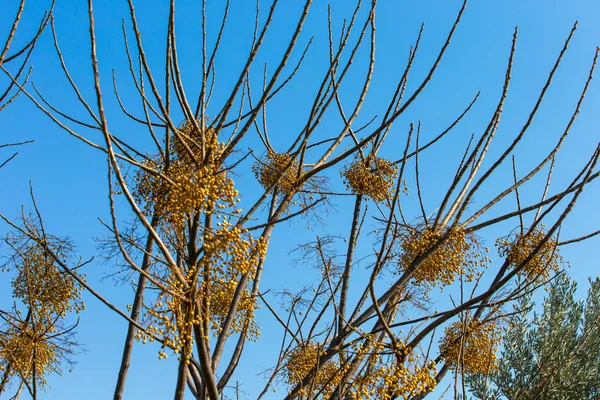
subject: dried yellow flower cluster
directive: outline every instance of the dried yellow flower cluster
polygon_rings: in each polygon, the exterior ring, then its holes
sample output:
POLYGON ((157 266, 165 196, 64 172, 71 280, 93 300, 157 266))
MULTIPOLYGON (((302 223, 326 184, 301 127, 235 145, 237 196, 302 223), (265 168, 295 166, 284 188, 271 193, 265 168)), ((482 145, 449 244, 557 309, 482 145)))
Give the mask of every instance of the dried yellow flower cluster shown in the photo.
POLYGON ((376 156, 372 154, 365 158, 357 157, 352 164, 344 169, 341 174, 345 179, 347 188, 357 194, 365 195, 378 202, 386 199, 391 196, 394 182, 398 175, 398 168, 393 162, 376 156))
POLYGON ((485 254, 488 249, 482 249, 476 236, 459 227, 439 231, 429 226, 419 226, 415 227, 408 227, 400 236, 400 243, 401 253, 399 263, 400 269, 405 271, 409 269, 414 260, 424 254, 434 246, 444 235, 448 235, 445 241, 430 254, 417 268, 413 273, 412 277, 417 285, 428 284, 432 286, 452 284, 458 274, 464 274, 466 282, 472 280, 477 267, 485 267, 489 259, 485 254))
POLYGON ((484 322, 470 320, 469 322, 462 321, 458 321, 452 324, 445 329, 445 335, 440 345, 440 353, 447 363, 454 368, 459 368, 467 374, 480 373, 486 374, 492 371, 495 367, 497 358, 496 355, 501 338, 500 328, 493 322, 484 322))
POLYGON ((287 195, 295 193, 299 189, 298 180, 299 164, 297 160, 292 158, 291 154, 279 153, 269 151, 267 155, 261 160, 259 160, 253 164, 252 169, 256 178, 265 189, 269 187, 281 176, 278 183, 278 187, 281 192, 287 195))
MULTIPOLYGON (((315 343, 306 343, 295 348, 289 355, 286 362, 284 370, 284 379, 289 386, 293 387, 302 381, 313 368, 318 365, 319 358, 323 355, 324 350, 322 345, 315 343)), ((301 390, 298 395, 301 398, 307 397, 310 398, 318 394, 319 398, 329 398, 339 384, 343 376, 343 371, 341 371, 339 361, 331 359, 319 366, 319 370, 311 384, 301 390)))
MULTIPOLYGON (((519 233, 503 238, 498 239, 496 243, 500 257, 505 257, 512 267, 517 267, 530 256, 546 235, 543 225, 527 233, 519 233)), ((528 262, 523 267, 519 274, 526 276, 528 279, 543 280, 548 278, 552 272, 558 271, 562 262, 562 258, 558 250, 558 242, 556 238, 552 237, 543 244, 535 256, 528 262)))

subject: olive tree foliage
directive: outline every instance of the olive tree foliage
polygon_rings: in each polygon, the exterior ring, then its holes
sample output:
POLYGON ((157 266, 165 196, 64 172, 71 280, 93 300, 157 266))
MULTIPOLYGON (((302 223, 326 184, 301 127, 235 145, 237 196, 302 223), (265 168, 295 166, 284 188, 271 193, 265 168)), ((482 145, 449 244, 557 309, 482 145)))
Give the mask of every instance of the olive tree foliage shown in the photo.
POLYGON ((586 299, 576 300, 577 283, 573 282, 564 274, 560 274, 550 285, 540 313, 532 311, 535 305, 530 294, 522 297, 514 306, 514 314, 507 318, 506 326, 503 330, 502 350, 499 359, 497 369, 487 376, 479 374, 468 376, 467 381, 475 399, 597 399, 600 393, 599 381, 600 373, 600 279, 591 280, 586 299))
MULTIPOLYGON (((115 71, 112 77, 101 72, 110 60, 98 58, 94 3, 88 0, 89 58, 93 95, 79 87, 61 50, 54 19, 50 23, 56 54, 68 86, 85 111, 83 116, 62 109, 39 90, 25 88, 10 71, 2 69, 42 112, 74 138, 106 155, 110 219, 104 223, 110 235, 100 249, 133 276, 134 295, 130 311, 120 310, 84 281, 79 283, 128 322, 114 398, 122 399, 130 366, 135 340, 155 343, 161 359, 175 354, 179 361, 173 397, 181 400, 188 392, 198 399, 218 400, 230 389, 249 339, 259 341, 260 325, 253 313, 260 304, 281 327, 281 342, 258 399, 280 384, 287 387, 286 399, 332 398, 424 399, 449 371, 488 372, 493 368, 504 306, 520 298, 560 267, 558 231, 587 185, 598 179, 598 148, 580 151, 587 156, 566 186, 549 190, 554 159, 570 132, 592 80, 598 53, 591 55, 588 78, 580 84, 580 99, 564 111, 571 117, 554 138, 554 146, 519 175, 513 153, 520 149, 577 28, 569 33, 523 125, 490 160, 486 158, 498 131, 516 54, 517 28, 506 54, 506 68, 495 109, 461 154, 447 153, 441 164, 457 170, 432 210, 426 210, 421 197, 419 156, 451 134, 480 96, 475 92, 443 131, 421 138, 421 121, 409 121, 411 108, 434 79, 467 7, 467 1, 457 3, 456 17, 432 62, 419 81, 410 79, 423 31, 418 31, 385 105, 376 115, 362 115, 373 77, 377 38, 377 1, 355 1, 352 15, 345 21, 335 21, 335 12, 328 13, 322 34, 330 45, 322 70, 311 72, 317 88, 303 108, 288 107, 288 112, 302 112, 302 124, 288 127, 284 146, 275 148, 270 139, 267 112, 311 55, 311 39, 302 35, 313 1, 305 0, 278 55, 269 55, 268 65, 258 61, 275 18, 291 18, 277 11, 283 1, 258 2, 250 33, 228 21, 230 1, 224 2, 219 30, 208 38, 205 1, 201 1, 201 65, 187 66, 180 62, 183 51, 178 45, 175 0, 156 16, 166 19, 166 29, 161 63, 148 56, 158 45, 145 42, 133 0, 126 0, 129 12, 122 29, 129 71, 115 71), (273 234, 282 225, 303 217, 320 216, 324 206, 335 205, 343 195, 354 200, 345 242, 333 235, 321 235, 302 247, 301 268, 317 267, 313 289, 283 293, 284 308, 274 305, 276 287, 261 287, 273 234), (216 61, 225 34, 248 39, 249 49, 232 83, 220 84, 216 61), (480 233, 484 228, 509 220, 519 226, 497 240, 501 262, 491 264, 480 233), (486 182, 512 164, 514 180, 474 208, 470 207, 486 182), (437 311, 428 302, 428 291, 461 289, 461 297, 437 311), (544 176, 538 200, 522 205, 518 193, 539 173, 544 176), (414 171, 418 215, 404 215, 408 170, 414 171), (244 172, 255 177, 263 190, 244 194, 243 209, 235 180, 244 172), (115 98, 122 112, 137 124, 137 129, 119 129, 118 120, 106 106, 108 98, 115 98), (136 94, 142 107, 135 112, 123 97, 122 73, 130 74, 129 94, 136 94), (391 137, 404 143, 393 160, 382 157, 379 151, 391 137), (516 194, 513 209, 492 214, 495 204, 516 194), (341 174, 346 184, 328 188, 328 177, 341 174), (200 78, 194 84, 183 80, 188 67, 200 78), (358 79, 353 68, 363 56, 366 67, 358 79), (322 122, 331 115, 336 122, 323 129, 322 122), (105 82, 112 80, 114 94, 106 90, 105 82), (261 144, 248 151, 248 142, 261 144), (446 329, 438 347, 438 333, 446 329)), ((30 238, 43 246, 44 238, 32 231, 30 238)))

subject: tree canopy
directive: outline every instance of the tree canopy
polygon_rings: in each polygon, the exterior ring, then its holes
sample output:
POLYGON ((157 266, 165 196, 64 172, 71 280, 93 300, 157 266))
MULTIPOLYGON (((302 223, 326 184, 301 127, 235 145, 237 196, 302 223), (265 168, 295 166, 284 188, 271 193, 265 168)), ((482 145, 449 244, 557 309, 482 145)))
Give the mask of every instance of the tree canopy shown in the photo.
MULTIPOLYGON (((0 127, 0 179, 10 190, 1 203, 3 269, 0 335, 1 396, 39 398, 52 376, 95 354, 91 385, 83 379, 57 396, 169 397, 209 400, 240 398, 418 400, 442 392, 451 376, 492 376, 508 358, 497 355, 506 325, 518 307, 566 265, 564 253, 598 239, 598 221, 589 205, 597 197, 598 157, 595 71, 600 50, 596 43, 579 48, 578 22, 560 23, 554 47, 538 50, 520 37, 529 34, 505 23, 498 41, 486 44, 488 13, 501 6, 472 4, 465 0, 442 3, 439 9, 391 2, 238 1, 48 2, 46 7, 20 0, 0 20, 6 39, 0 58, 0 127), (432 28, 418 21, 420 15, 433 21, 432 28)), ((540 317, 536 334, 552 339, 550 320, 563 314, 549 310, 547 323, 540 317)), ((575 349, 587 345, 576 328, 564 323, 575 349)), ((562 295, 574 323, 583 308, 562 295)), ((555 387, 538 380, 541 391, 555 387)))

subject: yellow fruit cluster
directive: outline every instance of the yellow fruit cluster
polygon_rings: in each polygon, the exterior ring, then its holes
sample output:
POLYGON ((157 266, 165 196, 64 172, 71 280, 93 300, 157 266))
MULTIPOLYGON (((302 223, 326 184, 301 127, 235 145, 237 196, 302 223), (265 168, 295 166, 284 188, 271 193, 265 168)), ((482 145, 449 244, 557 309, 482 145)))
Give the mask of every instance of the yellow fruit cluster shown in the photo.
POLYGON ((65 317, 67 312, 78 312, 84 309, 84 304, 80 301, 81 287, 72 277, 62 271, 54 264, 54 260, 38 246, 32 246, 22 252, 20 259, 16 264, 17 274, 12 282, 14 296, 23 299, 26 304, 34 307, 38 316, 50 317, 54 316, 65 317))
MULTIPOLYGON (((543 224, 529 232, 516 234, 503 238, 498 239, 496 243, 500 257, 506 257, 509 264, 513 267, 518 267, 530 256, 538 246, 546 235, 543 224)), ((548 278, 552 272, 558 271, 562 262, 562 258, 558 250, 558 242, 556 238, 552 237, 542 245, 538 252, 534 255, 530 261, 525 264, 519 273, 529 279, 538 280, 543 280, 548 278)))
MULTIPOLYGON (((255 240, 244 228, 237 226, 235 222, 242 210, 235 206, 240 201, 233 180, 229 178, 220 158, 225 146, 219 142, 215 130, 208 129, 203 138, 190 124, 185 124, 178 129, 189 149, 173 137, 172 158, 168 166, 164 165, 161 158, 147 162, 149 166, 167 176, 171 183, 156 175, 141 171, 137 174, 134 193, 139 201, 144 202, 147 214, 158 213, 162 218, 161 231, 168 239, 168 245, 174 253, 188 260, 188 244, 191 226, 198 221, 210 221, 196 237, 194 245, 198 250, 192 263, 183 262, 178 267, 178 275, 169 267, 155 272, 173 293, 161 293, 153 305, 148 308, 148 331, 164 339, 164 346, 190 357, 193 340, 192 333, 200 324, 215 335, 221 334, 234 297, 235 291, 243 275, 249 275, 249 283, 239 302, 233 323, 227 334, 242 332, 251 339, 258 338, 259 331, 253 320, 257 300, 249 293, 257 266, 266 253, 266 244, 261 240, 255 240)), ((137 338, 146 341, 150 338, 142 332, 138 332, 137 338)), ((161 350, 158 358, 166 358, 166 353, 161 350)))
MULTIPOLYGON (((49 373, 60 372, 60 365, 69 351, 70 343, 60 341, 62 334, 58 328, 68 312, 78 312, 84 309, 84 304, 81 300, 81 286, 69 275, 65 273, 54 263, 54 259, 47 253, 44 246, 29 242, 22 243, 16 238, 6 240, 15 248, 20 247, 17 255, 11 258, 10 267, 17 271, 11 283, 13 288, 13 297, 21 300, 27 309, 26 317, 22 320, 23 312, 14 307, 15 312, 5 330, 0 330, 0 365, 11 365, 9 373, 29 382, 35 377, 36 383, 42 387, 46 384, 45 378, 49 373)), ((61 247, 53 249, 58 257, 67 258, 69 245, 62 242, 61 247)))
POLYGON ((501 338, 500 328, 493 322, 486 322, 472 321, 458 321, 452 324, 445 329, 445 335, 440 344, 440 353, 447 363, 454 368, 459 368, 467 374, 480 373, 486 374, 490 372, 495 368, 497 359, 496 355, 501 338))
POLYGON ((256 178, 264 189, 269 187, 281 176, 278 182, 279 191, 287 195, 295 193, 299 189, 298 180, 299 164, 297 160, 292 158, 291 154, 279 153, 269 151, 263 159, 254 163, 252 167, 253 172, 256 178))
MULTIPOLYGON (((151 318, 148 330, 152 333, 163 337, 165 347, 171 348, 177 353, 191 354, 192 339, 191 334, 194 325, 206 323, 215 336, 222 332, 224 322, 229 312, 239 280, 246 273, 250 274, 250 282, 253 278, 257 265, 266 253, 266 246, 262 240, 255 240, 246 232, 224 221, 219 229, 212 234, 205 234, 203 242, 204 254, 196 265, 186 271, 186 285, 191 289, 185 290, 182 283, 171 274, 167 276, 168 286, 181 295, 181 298, 167 293, 162 294, 152 307, 147 310, 151 318), (197 301, 201 304, 200 312, 196 306, 197 301)), ((254 312, 256 308, 256 298, 250 295, 250 284, 242 296, 230 330, 227 334, 244 332, 252 341, 259 337, 259 331, 254 321, 254 312)), ((147 336, 139 332, 137 339, 148 340, 147 336)))
POLYGON ((367 196, 377 202, 385 200, 391 196, 395 180, 398 176, 398 168, 393 162, 376 156, 372 154, 364 158, 358 157, 347 167, 340 173, 344 177, 347 188, 354 193, 367 196))
POLYGON ((393 365, 380 366, 366 374, 357 378, 353 383, 355 398, 366 399, 388 400, 398 398, 407 400, 422 393, 434 389, 437 383, 434 376, 436 371, 434 363, 430 363, 425 366, 420 368, 408 368, 402 365, 397 364, 393 365))
POLYGON ((466 281, 472 280, 477 267, 485 267, 489 259, 485 254, 488 249, 482 249, 476 236, 471 233, 467 233, 464 229, 457 227, 440 231, 430 226, 419 226, 415 227, 407 227, 400 235, 400 244, 401 252, 399 262, 399 266, 402 272, 408 270, 415 259, 422 256, 434 246, 446 235, 445 241, 423 260, 412 275, 415 284, 420 285, 427 284, 433 286, 452 284, 457 275, 463 274, 466 281))
POLYGON ((307 397, 311 398, 319 393, 319 398, 329 398, 339 384, 343 375, 343 371, 340 371, 340 366, 338 360, 329 360, 321 365, 318 364, 319 359, 323 354, 324 349, 321 344, 309 342, 296 347, 288 356, 283 373, 285 381, 290 387, 294 387, 303 380, 306 376, 315 366, 319 366, 318 371, 311 384, 301 390, 298 395, 301 398, 307 397))
POLYGON ((334 391, 340 387, 353 398, 364 400, 388 400, 400 398, 406 400, 425 392, 432 390, 438 384, 435 379, 436 369, 435 363, 421 360, 415 353, 398 341, 397 348, 390 353, 389 348, 375 341, 375 335, 364 335, 365 340, 351 344, 351 353, 363 362, 357 373, 345 378, 349 381, 342 382, 350 364, 340 363, 341 356, 338 354, 319 366, 319 360, 324 353, 324 349, 321 344, 313 343, 306 343, 295 348, 288 356, 283 371, 283 377, 289 387, 293 387, 300 383, 313 368, 320 366, 318 372, 311 383, 299 391, 298 398, 329 398, 334 391))
POLYGON ((435 379, 436 368, 434 362, 427 362, 422 360, 410 349, 405 347, 401 341, 396 341, 397 348, 390 354, 389 350, 385 350, 382 345, 371 341, 365 341, 356 351, 360 354, 366 355, 367 359, 360 373, 354 377, 351 383, 352 391, 355 399, 375 400, 408 399, 435 388, 437 383, 435 379))
POLYGON ((214 161, 216 157, 220 156, 223 146, 218 144, 217 138, 218 134, 214 128, 205 128, 203 133, 195 129, 191 122, 184 122, 178 129, 178 136, 172 135, 171 145, 172 157, 180 161, 185 164, 193 164, 196 162, 202 164, 207 162, 203 158, 214 161), (204 158, 202 153, 204 147, 204 158))
MULTIPOLYGON (((220 332, 230 307, 235 290, 242 275, 248 273, 253 277, 260 261, 266 254, 266 244, 261 240, 255 240, 245 231, 230 225, 228 221, 223 221, 220 228, 214 236, 207 235, 204 244, 206 254, 201 260, 199 266, 204 273, 204 277, 201 283, 200 292, 205 294, 210 300, 210 306, 209 310, 212 317, 213 329, 220 332)), ((251 322, 250 337, 258 337, 258 330, 253 324, 254 311, 256 307, 256 298, 250 295, 249 285, 239 304, 238 311, 231 329, 233 333, 241 332, 244 327, 251 322)))
POLYGON ((33 378, 35 370, 36 383, 42 387, 46 385, 45 376, 53 372, 60 372, 60 362, 57 350, 57 345, 49 339, 47 333, 52 330, 51 326, 46 323, 40 321, 33 327, 30 323, 25 323, 17 329, 12 329, 4 334, 1 339, 2 345, 0 348, 0 358, 7 364, 11 365, 10 375, 18 375, 21 380, 29 380, 33 378))
MULTIPOLYGON (((194 160, 184 146, 174 138, 172 158, 167 165, 161 157, 155 157, 143 161, 143 165, 165 176, 168 180, 154 173, 141 169, 136 173, 133 193, 137 201, 143 204, 146 214, 151 215, 155 213, 171 224, 180 228, 188 218, 190 214, 203 210, 213 209, 218 204, 218 208, 229 208, 234 206, 238 193, 234 188, 234 184, 222 167, 220 157, 225 146, 219 142, 216 133, 211 130, 211 134, 205 135, 204 142, 206 158, 202 158, 200 153, 194 154, 194 160)), ((194 132, 188 123, 179 128, 183 132, 187 132, 186 137, 194 132)), ((196 152, 200 151, 197 136, 189 147, 196 152)))

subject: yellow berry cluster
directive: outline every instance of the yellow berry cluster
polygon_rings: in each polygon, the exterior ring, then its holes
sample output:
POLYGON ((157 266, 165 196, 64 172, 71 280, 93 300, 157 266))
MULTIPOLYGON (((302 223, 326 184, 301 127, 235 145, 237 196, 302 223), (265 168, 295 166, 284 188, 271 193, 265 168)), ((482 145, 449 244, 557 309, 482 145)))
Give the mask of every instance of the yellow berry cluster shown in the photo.
MULTIPOLYGON (((148 332, 164 339, 164 346, 189 357, 193 341, 192 334, 194 327, 200 324, 215 335, 221 334, 234 297, 235 291, 242 276, 249 275, 249 284, 239 303, 229 334, 242 332, 252 340, 260 334, 253 320, 257 301, 250 291, 257 266, 266 253, 266 244, 261 240, 256 240, 243 228, 236 225, 235 220, 243 211, 235 206, 240 200, 232 179, 228 177, 220 157, 225 146, 219 142, 215 131, 208 128, 203 138, 190 124, 186 123, 178 129, 188 148, 174 136, 170 163, 166 165, 162 158, 146 161, 147 165, 165 175, 170 181, 145 171, 137 172, 134 193, 145 206, 147 214, 158 213, 162 218, 161 229, 174 253, 186 255, 188 239, 185 231, 195 219, 201 221, 212 220, 197 237, 199 253, 193 263, 183 263, 177 267, 179 275, 169 267, 155 272, 173 293, 161 293, 152 306, 148 307, 148 332)), ((147 342, 151 336, 139 331, 136 338, 147 342)), ((162 349, 158 358, 166 358, 166 354, 162 349)))
POLYGON ((486 374, 492 371, 496 365, 498 346, 501 340, 501 333, 499 328, 495 322, 483 322, 471 320, 469 321, 458 321, 452 324, 445 329, 445 335, 442 340, 440 346, 440 353, 447 363, 454 368, 459 368, 467 374, 480 373, 486 374))
POLYGON ((213 161, 220 156, 224 146, 218 143, 217 137, 219 133, 213 128, 205 128, 203 132, 198 131, 191 122, 186 122, 177 128, 178 135, 172 135, 171 144, 172 157, 186 164, 194 164, 197 160, 201 165, 203 162, 203 156, 213 161))
POLYGON ((53 331, 48 321, 39 321, 34 325, 28 323, 24 323, 18 327, 13 327, 7 332, 3 332, 1 339, 0 358, 5 364, 11 364, 10 375, 18 375, 21 380, 29 380, 33 378, 35 370, 36 383, 42 387, 46 385, 45 375, 55 372, 60 372, 60 361, 58 355, 58 349, 56 344, 48 338, 48 332, 53 331))
POLYGON ((462 274, 466 281, 470 281, 474 276, 477 267, 485 267, 489 260, 486 255, 487 249, 482 249, 476 236, 459 227, 441 230, 428 226, 421 225, 416 227, 407 227, 400 234, 400 244, 401 252, 399 262, 400 269, 404 271, 408 270, 415 259, 422 256, 439 242, 443 237, 447 236, 443 243, 424 259, 413 273, 412 278, 417 285, 427 284, 432 286, 453 284, 456 276, 462 274))
MULTIPOLYGON (((529 232, 514 234, 510 236, 498 239, 496 243, 500 257, 506 257, 509 264, 513 267, 518 267, 531 255, 546 235, 543 225, 529 232)), ((538 252, 533 256, 531 260, 524 265, 520 273, 529 279, 539 280, 543 280, 548 278, 552 272, 558 271, 562 262, 562 258, 558 250, 558 242, 556 238, 552 237, 542 245, 538 252)))
POLYGON ((339 384, 343 375, 343 371, 340 371, 340 365, 337 360, 331 359, 319 366, 319 359, 323 354, 324 350, 322 345, 314 342, 309 342, 301 345, 292 350, 288 356, 283 372, 284 378, 286 382, 290 387, 294 387, 303 380, 306 376, 315 366, 319 367, 318 371, 311 384, 302 389, 299 394, 300 399, 306 397, 311 398, 319 393, 319 398, 329 398, 339 384))
POLYGON ((270 187, 279 177, 278 188, 282 193, 287 195, 295 193, 299 189, 298 180, 299 164, 297 160, 292 158, 292 155, 283 153, 277 153, 273 151, 269 151, 263 159, 255 162, 252 167, 253 172, 256 178, 264 189, 270 187))
MULTIPOLYGON (((241 276, 248 273, 253 277, 259 262, 266 254, 266 245, 264 241, 254 239, 244 230, 230 225, 228 221, 224 220, 220 229, 216 231, 215 235, 207 235, 204 244, 206 254, 201 260, 199 265, 204 275, 200 289, 210 299, 209 310, 212 317, 212 328, 220 332, 229 310, 237 286, 241 276)), ((237 333, 241 332, 246 325, 250 323, 250 337, 258 337, 258 330, 253 324, 253 317, 256 306, 256 298, 250 295, 250 286, 249 284, 238 306, 238 312, 231 328, 232 332, 237 333)))
POLYGON ((389 198, 392 193, 394 182, 398 175, 398 168, 393 162, 376 156, 372 154, 364 158, 358 156, 349 166, 342 170, 341 175, 345 178, 345 182, 348 189, 357 194, 365 195, 378 202, 389 198))
POLYGON ((21 256, 15 266, 18 272, 12 282, 14 296, 22 299, 26 304, 34 307, 38 315, 43 314, 48 317, 54 316, 65 317, 68 311, 78 312, 84 309, 84 305, 80 298, 81 294, 81 287, 72 277, 65 273, 56 266, 53 259, 38 246, 33 246, 21 252, 21 256))
POLYGON ((425 392, 434 389, 437 383, 434 376, 436 371, 434 363, 430 363, 423 367, 415 369, 409 369, 400 364, 393 365, 379 366, 367 374, 357 377, 353 384, 353 389, 356 398, 365 399, 376 399, 387 400, 399 398, 406 400, 425 392))
MULTIPOLYGON (((206 157, 202 158, 199 152, 199 138, 190 142, 189 148, 194 149, 194 160, 180 142, 173 138, 174 142, 170 160, 168 164, 159 156, 147 159, 142 163, 147 169, 156 171, 168 179, 144 169, 138 171, 134 179, 135 183, 133 193, 137 201, 143 204, 146 214, 157 214, 174 226, 182 226, 191 214, 203 210, 210 210, 216 207, 223 208, 232 208, 239 193, 234 189, 234 184, 222 167, 220 157, 225 146, 219 142, 215 130, 209 130, 209 134, 205 135, 204 146, 206 157)), ((186 133, 185 138, 194 133, 189 124, 184 124, 179 130, 186 133)))
MULTIPOLYGON (((175 353, 191 354, 193 340, 191 335, 194 325, 206 324, 215 336, 222 333, 223 325, 230 309, 239 280, 246 273, 250 274, 251 282, 259 262, 266 255, 266 246, 262 240, 255 240, 246 232, 224 221, 219 229, 212 234, 205 234, 203 242, 204 254, 195 266, 185 271, 186 285, 188 289, 169 272, 166 278, 168 285, 178 296, 167 293, 161 294, 153 306, 148 309, 150 321, 147 331, 164 339, 164 347, 172 348, 175 353), (198 301, 201 305, 200 311, 196 306, 198 301)), ((250 294, 251 283, 242 295, 229 334, 242 332, 253 341, 259 337, 259 330, 254 321, 254 312, 256 308, 256 298, 250 294)), ((145 342, 150 338, 140 331, 137 337, 145 342)), ((162 350, 159 358, 167 358, 162 350)))
POLYGON ((397 343, 398 347, 392 355, 384 355, 384 348, 379 344, 366 342, 362 344, 358 352, 362 354, 367 354, 367 360, 364 367, 358 375, 354 377, 351 383, 352 390, 355 398, 368 400, 372 399, 383 400, 388 400, 397 398, 408 399, 435 388, 437 383, 435 379, 436 367, 434 362, 423 362, 410 348, 405 348, 401 342, 397 343), (397 362, 399 358, 403 359, 403 363, 397 362), (396 352, 400 357, 396 357, 396 352))
MULTIPOLYGON (((12 281, 13 297, 20 299, 27 308, 27 317, 22 319, 23 312, 16 310, 5 330, 0 328, 0 365, 10 365, 9 375, 18 377, 22 380, 29 381, 35 378, 37 384, 43 387, 47 384, 45 378, 49 373, 60 372, 60 365, 69 346, 59 341, 62 334, 58 328, 68 312, 78 312, 84 309, 84 304, 81 299, 81 286, 69 275, 63 272, 46 250, 44 246, 29 242, 22 243, 16 238, 8 238, 12 246, 20 248, 17 254, 10 259, 9 266, 17 272, 12 281)), ((58 247, 53 249, 58 257, 68 258, 68 244, 62 243, 62 248, 58 247)))

